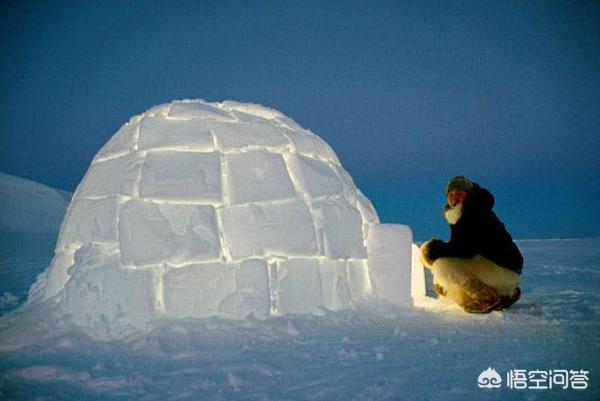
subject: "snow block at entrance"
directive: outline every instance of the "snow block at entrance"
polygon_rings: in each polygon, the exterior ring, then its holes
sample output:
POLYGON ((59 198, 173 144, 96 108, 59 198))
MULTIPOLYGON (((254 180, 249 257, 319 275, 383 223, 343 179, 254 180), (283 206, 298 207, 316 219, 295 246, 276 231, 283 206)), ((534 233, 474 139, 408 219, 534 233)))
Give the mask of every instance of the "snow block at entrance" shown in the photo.
POLYGON ((389 302, 397 306, 406 307, 412 306, 411 292, 412 246, 412 232, 408 226, 395 224, 382 224, 370 226, 367 244, 369 269, 371 281, 376 299, 389 302))

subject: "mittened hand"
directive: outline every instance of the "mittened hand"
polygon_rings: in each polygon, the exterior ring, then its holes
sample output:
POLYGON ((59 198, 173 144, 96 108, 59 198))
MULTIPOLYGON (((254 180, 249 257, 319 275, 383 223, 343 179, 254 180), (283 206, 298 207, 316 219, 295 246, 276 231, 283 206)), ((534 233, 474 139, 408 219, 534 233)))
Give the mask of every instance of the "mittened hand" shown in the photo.
POLYGON ((429 241, 429 257, 432 261, 432 262, 439 258, 443 256, 443 251, 444 243, 442 240, 438 239, 433 239, 429 241))
POLYGON ((422 244, 420 251, 420 259, 423 264, 427 267, 431 267, 431 266, 436 259, 440 257, 441 252, 441 248, 443 241, 436 239, 432 239, 422 244))

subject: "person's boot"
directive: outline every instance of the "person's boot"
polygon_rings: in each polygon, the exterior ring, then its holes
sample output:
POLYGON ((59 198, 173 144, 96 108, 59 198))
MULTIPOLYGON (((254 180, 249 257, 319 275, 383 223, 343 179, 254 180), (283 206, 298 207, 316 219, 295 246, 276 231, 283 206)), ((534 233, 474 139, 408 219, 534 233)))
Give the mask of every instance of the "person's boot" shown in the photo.
POLYGON ((496 309, 501 303, 500 297, 495 289, 482 282, 482 281, 471 277, 462 287, 463 290, 466 295, 462 306, 464 310, 470 313, 488 313, 496 309))
POLYGON ((516 287, 510 295, 502 295, 500 298, 500 305, 499 303, 500 308, 497 310, 501 309, 505 309, 508 308, 514 304, 515 302, 519 300, 521 295, 521 291, 519 287, 516 287))

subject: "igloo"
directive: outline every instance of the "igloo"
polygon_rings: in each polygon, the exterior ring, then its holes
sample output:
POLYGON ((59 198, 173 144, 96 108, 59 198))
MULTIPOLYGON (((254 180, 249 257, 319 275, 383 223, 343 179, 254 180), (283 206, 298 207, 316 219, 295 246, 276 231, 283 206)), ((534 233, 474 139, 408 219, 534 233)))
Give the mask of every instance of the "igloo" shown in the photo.
POLYGON ((130 119, 97 154, 73 196, 59 234, 53 260, 30 291, 29 304, 52 302, 78 325, 95 326, 122 324, 144 329, 155 319, 201 318, 211 316, 243 318, 251 314, 259 318, 290 313, 309 313, 350 308, 367 299, 385 300, 398 305, 411 304, 411 270, 414 266, 412 235, 407 226, 380 224, 372 204, 357 188, 332 149, 322 139, 275 110, 257 105, 234 102, 209 103, 201 100, 184 100, 158 106, 130 119))

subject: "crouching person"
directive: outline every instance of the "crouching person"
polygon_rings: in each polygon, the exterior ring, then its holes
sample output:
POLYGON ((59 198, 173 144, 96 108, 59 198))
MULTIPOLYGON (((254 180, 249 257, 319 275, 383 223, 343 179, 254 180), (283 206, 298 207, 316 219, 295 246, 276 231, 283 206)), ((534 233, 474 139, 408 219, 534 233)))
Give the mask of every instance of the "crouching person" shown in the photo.
POLYGON ((490 192, 464 177, 459 176, 450 180, 447 186, 447 204, 444 209, 444 215, 451 227, 451 235, 449 243, 435 238, 421 245, 421 262, 433 272, 434 288, 439 296, 461 306, 465 311, 473 313, 487 313, 509 307, 520 298, 520 275, 523 264, 522 255, 508 232, 492 210, 494 203, 494 197, 490 192))

